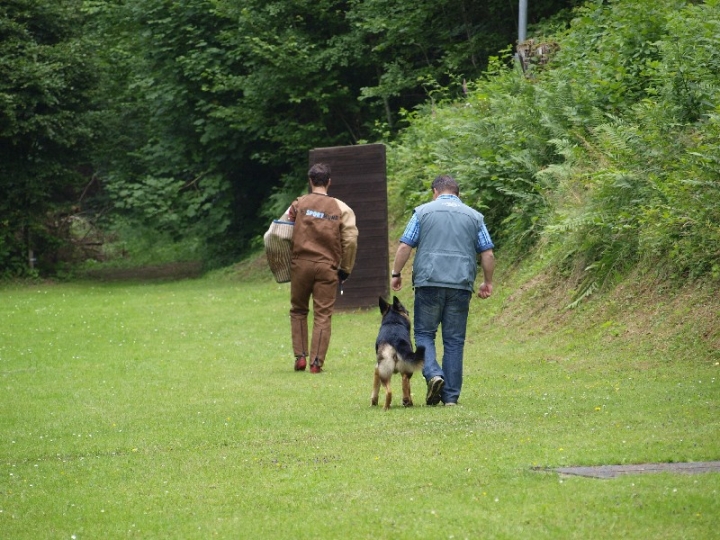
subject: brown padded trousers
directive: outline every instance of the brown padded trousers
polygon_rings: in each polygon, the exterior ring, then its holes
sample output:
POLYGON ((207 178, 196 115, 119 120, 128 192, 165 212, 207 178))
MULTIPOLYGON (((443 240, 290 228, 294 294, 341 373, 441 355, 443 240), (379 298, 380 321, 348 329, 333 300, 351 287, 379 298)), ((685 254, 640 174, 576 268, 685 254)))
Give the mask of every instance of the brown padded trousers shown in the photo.
POLYGON ((337 268, 329 264, 300 259, 293 259, 291 265, 291 308, 290 312, 291 322, 292 343, 295 357, 304 356, 310 361, 317 359, 321 367, 324 363, 331 336, 331 319, 338 288, 339 280, 337 268), (313 324, 311 345, 308 352, 308 325, 309 301, 311 294, 313 298, 313 324))

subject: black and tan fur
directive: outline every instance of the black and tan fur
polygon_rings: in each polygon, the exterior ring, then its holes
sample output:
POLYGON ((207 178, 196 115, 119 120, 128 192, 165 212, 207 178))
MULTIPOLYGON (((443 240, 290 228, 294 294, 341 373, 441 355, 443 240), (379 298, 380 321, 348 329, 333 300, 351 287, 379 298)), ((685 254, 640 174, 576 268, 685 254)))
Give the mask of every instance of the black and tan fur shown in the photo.
POLYGON ((410 387, 410 379, 414 372, 423 368, 425 348, 421 346, 414 353, 410 337, 411 323, 409 313, 396 296, 391 305, 380 296, 379 303, 382 320, 376 343, 377 362, 374 374, 373 389, 371 397, 371 405, 378 406, 379 390, 381 382, 385 389, 385 399, 384 410, 388 410, 392 401, 391 378, 394 373, 402 374, 403 406, 413 406, 410 387))

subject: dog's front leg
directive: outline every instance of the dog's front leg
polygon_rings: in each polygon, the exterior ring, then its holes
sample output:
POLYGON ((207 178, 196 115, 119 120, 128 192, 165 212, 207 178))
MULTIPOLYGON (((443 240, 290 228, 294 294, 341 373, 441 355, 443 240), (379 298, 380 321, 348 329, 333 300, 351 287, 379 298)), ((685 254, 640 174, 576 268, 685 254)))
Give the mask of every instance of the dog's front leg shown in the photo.
POLYGON ((413 406, 412 398, 411 396, 410 377, 407 373, 402 373, 402 379, 403 401, 403 406, 408 407, 413 406))

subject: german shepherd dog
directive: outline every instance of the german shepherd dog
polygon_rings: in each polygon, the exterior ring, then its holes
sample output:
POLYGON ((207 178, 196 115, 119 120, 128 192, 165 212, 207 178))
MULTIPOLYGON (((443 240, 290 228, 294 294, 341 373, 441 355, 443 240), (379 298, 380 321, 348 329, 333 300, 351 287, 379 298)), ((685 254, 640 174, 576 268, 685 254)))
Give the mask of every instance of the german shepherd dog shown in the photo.
POLYGON ((379 306, 382 316, 382 320, 376 343, 377 362, 374 374, 373 389, 371 397, 371 406, 378 406, 380 383, 385 387, 385 399, 384 410, 388 410, 392 401, 391 378, 394 373, 402 373, 403 406, 413 406, 410 387, 410 379, 414 372, 422 369, 424 363, 425 347, 421 346, 414 352, 412 346, 410 335, 411 323, 408 311, 394 295, 392 305, 379 296, 379 306))

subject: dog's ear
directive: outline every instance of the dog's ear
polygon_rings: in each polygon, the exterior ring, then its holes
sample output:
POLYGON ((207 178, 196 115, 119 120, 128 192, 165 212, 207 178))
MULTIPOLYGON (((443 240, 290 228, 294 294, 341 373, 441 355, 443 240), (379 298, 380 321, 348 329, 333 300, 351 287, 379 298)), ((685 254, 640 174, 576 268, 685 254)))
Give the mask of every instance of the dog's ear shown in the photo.
POLYGON ((393 297, 393 310, 398 313, 408 318, 409 320, 409 312, 397 297, 393 297))
POLYGON ((389 309, 390 305, 385 299, 380 296, 379 299, 379 308, 382 315, 385 315, 389 309))

